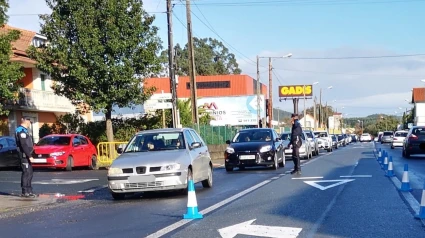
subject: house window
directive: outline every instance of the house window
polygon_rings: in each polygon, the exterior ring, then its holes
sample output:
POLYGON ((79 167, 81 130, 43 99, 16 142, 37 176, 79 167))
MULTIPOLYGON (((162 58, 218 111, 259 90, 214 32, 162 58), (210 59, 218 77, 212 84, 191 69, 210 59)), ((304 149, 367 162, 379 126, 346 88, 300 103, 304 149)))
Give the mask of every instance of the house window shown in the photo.
POLYGON ((40 75, 41 81, 41 90, 43 91, 47 90, 45 88, 45 79, 46 81, 45 76, 46 75, 42 74, 40 75))

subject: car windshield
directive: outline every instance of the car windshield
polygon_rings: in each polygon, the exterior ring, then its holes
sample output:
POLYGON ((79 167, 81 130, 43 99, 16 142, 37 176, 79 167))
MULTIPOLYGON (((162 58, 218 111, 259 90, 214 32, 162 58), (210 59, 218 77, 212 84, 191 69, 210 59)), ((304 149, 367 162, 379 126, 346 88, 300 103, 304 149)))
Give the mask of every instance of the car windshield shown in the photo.
POLYGON ((71 139, 71 137, 69 136, 48 136, 43 138, 35 145, 40 146, 66 146, 70 145, 71 139))
POLYGON ((289 133, 285 133, 281 135, 281 139, 284 140, 290 140, 290 134, 289 133))
POLYGON ((313 134, 311 132, 307 132, 309 133, 306 133, 308 138, 314 139, 313 138, 313 134))
POLYGON ((328 134, 325 132, 314 132, 314 135, 317 137, 328 137, 328 134))
POLYGON ((244 142, 254 142, 271 141, 272 136, 270 130, 243 130, 245 131, 240 131, 240 132, 236 134, 232 141, 233 143, 244 142))
POLYGON ((396 132, 395 135, 395 137, 406 137, 408 133, 406 132, 396 132))
POLYGON ((123 153, 140 152, 154 151, 167 150, 173 150, 184 149, 186 148, 184 138, 182 132, 161 132, 159 133, 143 133, 135 135, 125 149, 123 153))
POLYGON ((384 132, 383 135, 386 136, 391 136, 394 134, 391 132, 384 132))

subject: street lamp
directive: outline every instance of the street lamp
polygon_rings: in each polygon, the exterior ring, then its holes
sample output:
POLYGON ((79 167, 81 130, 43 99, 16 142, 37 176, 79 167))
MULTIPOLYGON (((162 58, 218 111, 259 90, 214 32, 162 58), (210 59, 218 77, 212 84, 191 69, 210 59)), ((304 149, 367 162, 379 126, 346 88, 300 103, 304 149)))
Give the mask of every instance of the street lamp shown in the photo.
MULTIPOLYGON (((303 87, 304 101, 304 124, 303 122, 305 129, 306 127, 306 98, 305 89, 306 85, 304 83, 303 87)), ((320 82, 314 82, 312 85, 312 87, 317 84, 320 82)), ((316 128, 315 126, 313 127, 316 128)), ((315 118, 313 119, 315 120, 315 118)), ((315 121, 314 122, 315 125, 315 121)))
POLYGON ((259 59, 262 58, 268 58, 269 60, 269 98, 268 103, 269 113, 269 117, 268 121, 270 128, 272 128, 273 110, 273 96, 272 75, 272 59, 284 58, 288 58, 292 57, 292 53, 283 56, 277 57, 261 57, 257 55, 257 114, 258 124, 260 120, 260 82, 259 63, 259 59))

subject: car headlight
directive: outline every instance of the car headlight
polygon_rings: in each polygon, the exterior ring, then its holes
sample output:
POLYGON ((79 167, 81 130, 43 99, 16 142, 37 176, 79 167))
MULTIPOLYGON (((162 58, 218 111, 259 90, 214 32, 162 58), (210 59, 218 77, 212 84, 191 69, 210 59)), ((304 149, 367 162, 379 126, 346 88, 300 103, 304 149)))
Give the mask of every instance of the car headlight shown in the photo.
POLYGON ((120 168, 111 168, 113 167, 109 168, 108 172, 108 176, 114 175, 123 174, 123 170, 120 168))
POLYGON ((59 152, 54 152, 50 154, 50 157, 56 157, 61 156, 65 154, 65 152, 61 151, 59 152))
POLYGON ((160 170, 161 171, 166 171, 177 170, 181 168, 180 164, 169 164, 171 165, 162 166, 160 170))
POLYGON ((268 146, 265 146, 260 149, 260 153, 262 153, 270 151, 272 149, 271 145, 266 145, 268 146))
POLYGON ((226 150, 227 153, 231 154, 235 152, 233 148, 229 147, 227 147, 226 150))

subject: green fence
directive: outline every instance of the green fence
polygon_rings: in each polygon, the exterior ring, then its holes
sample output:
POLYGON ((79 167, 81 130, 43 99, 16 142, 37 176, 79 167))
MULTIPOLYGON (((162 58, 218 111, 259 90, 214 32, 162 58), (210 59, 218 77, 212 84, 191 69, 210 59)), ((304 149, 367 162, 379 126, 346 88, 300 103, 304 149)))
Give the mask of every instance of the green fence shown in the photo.
POLYGON ((224 126, 220 126, 200 125, 199 128, 199 132, 197 125, 192 125, 190 127, 196 130, 200 134, 203 139, 208 145, 212 145, 225 144, 226 139, 227 140, 231 140, 240 128, 241 130, 242 128, 243 127, 224 126))

